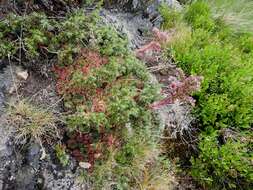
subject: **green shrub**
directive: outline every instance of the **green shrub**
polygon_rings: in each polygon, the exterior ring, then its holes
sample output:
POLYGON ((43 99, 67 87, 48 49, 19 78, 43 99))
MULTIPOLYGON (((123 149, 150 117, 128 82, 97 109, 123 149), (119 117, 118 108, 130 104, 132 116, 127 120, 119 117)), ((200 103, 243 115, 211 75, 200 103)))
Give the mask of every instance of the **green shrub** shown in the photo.
POLYGON ((201 153, 197 159, 192 158, 192 172, 193 177, 200 181, 203 185, 208 187, 211 189, 236 189, 239 185, 245 189, 250 189, 250 185, 252 185, 253 175, 252 159, 253 153, 249 154, 249 143, 242 142, 238 139, 234 141, 230 139, 226 143, 222 145, 218 140, 218 134, 214 132, 210 134, 202 134, 201 139, 199 146, 201 153))
POLYGON ((172 44, 171 49, 172 55, 178 63, 178 65, 182 68, 189 74, 195 74, 204 76, 204 80, 202 84, 202 88, 201 92, 197 94, 199 100, 200 114, 203 123, 206 125, 223 126, 224 122, 227 126, 239 128, 249 127, 252 123, 248 118, 252 116, 251 105, 251 99, 249 96, 253 89, 252 88, 250 75, 252 58, 243 59, 243 57, 238 56, 240 53, 237 48, 230 44, 224 44, 218 40, 220 39, 198 29, 193 32, 191 39, 181 43, 176 42, 172 44), (246 88, 239 88, 243 85, 246 88), (244 68, 240 66, 244 64, 244 68))
POLYGON ((253 113, 252 109, 253 101, 252 97, 253 91, 253 80, 252 76, 253 68, 252 63, 253 59, 252 52, 252 35, 245 33, 234 33, 232 29, 228 27, 224 21, 220 18, 215 17, 208 2, 197 0, 188 6, 184 14, 185 21, 193 28, 189 35, 184 34, 185 29, 176 28, 175 39, 170 42, 166 51, 167 55, 173 57, 177 64, 188 74, 200 75, 204 77, 201 90, 195 94, 197 105, 194 112, 199 122, 199 126, 202 131, 199 144, 199 154, 194 158, 192 158, 192 174, 194 178, 204 185, 212 189, 235 189, 239 188, 248 189, 252 183, 252 149, 249 142, 241 139, 249 139, 249 135, 253 122, 253 113), (232 130, 238 131, 241 136, 240 140, 228 140, 225 142, 218 142, 218 138, 225 138, 221 133, 224 130, 232 130))
POLYGON ((163 19, 162 27, 163 29, 167 29, 175 27, 178 22, 180 22, 181 16, 180 12, 177 10, 173 9, 169 7, 165 4, 163 4, 159 7, 159 11, 163 19))
POLYGON ((251 54, 253 51, 253 38, 252 36, 248 34, 245 34, 241 36, 240 37, 238 41, 238 45, 241 51, 246 54, 251 54))
POLYGON ((0 51, 1 59, 6 58, 9 53, 12 56, 19 56, 19 52, 22 51, 22 58, 25 59, 30 60, 40 56, 44 56, 50 54, 57 55, 58 59, 61 64, 68 64, 73 62, 73 56, 79 51, 81 46, 86 46, 92 30, 95 30, 96 16, 92 14, 85 16, 83 12, 79 11, 75 11, 74 13, 68 15, 64 18, 56 19, 50 19, 43 13, 33 12, 24 16, 9 14, 0 25, 1 30, 0 35, 1 46, 0 51))
MULTIPOLYGON (((156 100, 158 91, 156 87, 149 82, 150 77, 144 65, 130 54, 125 56, 117 57, 113 56, 102 65, 98 64, 98 67, 92 69, 92 64, 85 74, 82 70, 74 69, 67 81, 63 81, 64 88, 59 92, 63 95, 65 103, 69 104, 68 109, 74 113, 66 117, 68 130, 80 133, 90 134, 92 137, 91 144, 85 145, 81 145, 82 148, 78 149, 85 158, 87 147, 92 146, 97 154, 102 155, 98 158, 90 157, 85 161, 91 163, 93 172, 89 176, 93 182, 95 189, 100 189, 107 184, 109 189, 113 188, 120 189, 134 189, 140 181, 136 181, 136 177, 141 177, 143 171, 135 164, 137 157, 139 162, 146 162, 143 151, 152 151, 157 141, 153 138, 153 133, 158 130, 154 122, 154 117, 149 109, 149 105, 156 100)), ((82 68, 86 63, 90 63, 89 57, 80 57, 77 61, 75 68, 82 68)), ((84 54, 96 60, 95 65, 100 62, 99 60, 107 58, 100 56, 98 52, 92 52, 84 54)), ((61 77, 59 77, 58 83, 61 87, 61 77)), ((66 70, 70 71, 71 66, 67 66, 66 70)), ((155 161, 160 157, 156 154, 155 161)), ((78 152, 78 159, 82 158, 78 152)))
POLYGON ((158 97, 159 89, 156 85, 151 83, 151 77, 144 64, 137 59, 130 51, 127 47, 127 41, 119 35, 116 31, 109 27, 98 25, 93 26, 93 41, 89 48, 81 48, 72 64, 67 64, 56 67, 55 71, 57 75, 57 87, 59 94, 63 96, 65 108, 71 113, 66 116, 67 131, 69 138, 67 144, 68 152, 79 161, 90 163, 91 167, 88 170, 85 176, 86 180, 91 179, 94 189, 138 189, 142 182, 151 189, 157 185, 167 190, 170 185, 170 181, 165 181, 165 176, 169 178, 167 173, 167 168, 161 167, 162 163, 157 147, 158 141, 154 134, 157 134, 158 129, 155 118, 149 107, 158 97), (144 175, 151 175, 153 169, 160 171, 162 177, 158 178, 149 177, 145 180, 144 175), (144 166, 147 167, 151 163, 149 170, 144 172, 144 166))
POLYGON ((61 164, 64 166, 66 166, 69 162, 69 155, 67 155, 66 151, 66 147, 62 146, 64 145, 57 144, 55 147, 56 156, 61 164))
POLYGON ((98 27, 95 31, 95 38, 99 47, 98 47, 100 51, 101 54, 109 56, 116 56, 125 54, 127 50, 126 47, 127 47, 127 43, 126 39, 124 39, 120 38, 114 30, 114 29, 110 27, 102 26, 103 27, 98 27))
POLYGON ((188 6, 184 15, 184 19, 186 20, 188 24, 191 24, 193 28, 203 28, 207 30, 213 30, 213 29, 215 25, 214 21, 212 18, 212 16, 210 8, 208 4, 201 0, 197 1, 195 1, 195 2, 188 6))

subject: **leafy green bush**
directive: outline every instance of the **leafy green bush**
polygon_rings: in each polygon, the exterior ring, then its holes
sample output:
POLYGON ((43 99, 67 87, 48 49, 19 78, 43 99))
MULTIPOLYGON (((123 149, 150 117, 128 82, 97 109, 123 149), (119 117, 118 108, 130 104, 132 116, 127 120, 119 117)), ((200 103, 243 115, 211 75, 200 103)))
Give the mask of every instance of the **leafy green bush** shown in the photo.
POLYGON ((188 74, 200 75, 204 77, 202 85, 201 91, 195 94, 197 105, 195 112, 200 124, 201 133, 199 147, 199 153, 196 157, 192 158, 192 176, 202 184, 213 189, 235 189, 239 188, 248 189, 252 183, 252 150, 249 141, 239 140, 227 140, 224 142, 218 142, 220 132, 227 129, 232 129, 238 131, 242 137, 240 139, 249 139, 249 135, 253 122, 253 112, 252 108, 253 102, 252 96, 253 92, 253 80, 252 76, 253 68, 252 63, 253 59, 252 48, 252 37, 250 34, 234 33, 221 18, 216 18, 211 9, 210 5, 205 1, 197 0, 187 7, 184 14, 184 19, 192 28, 191 32, 186 35, 183 29, 177 28, 174 35, 175 39, 170 42, 166 51, 167 55, 173 57, 177 64, 188 74))
POLYGON ((175 27, 176 23, 177 25, 181 18, 181 15, 178 10, 173 9, 168 7, 166 4, 162 4, 159 8, 159 11, 163 19, 162 28, 166 29, 170 28, 175 27))
POLYGON ((94 30, 94 26, 97 17, 93 14, 85 16, 83 12, 79 11, 75 11, 74 13, 68 15, 64 18, 56 19, 50 19, 43 13, 33 12, 24 16, 16 15, 12 13, 5 17, 4 21, 0 25, 1 30, 0 35, 1 46, 0 51, 1 59, 6 58, 9 53, 12 56, 19 56, 20 51, 22 54, 22 58, 29 60, 33 59, 39 56, 44 56, 50 54, 57 55, 59 62, 64 64, 73 62, 73 55, 79 51, 81 47, 87 45, 87 42, 90 36, 91 30, 94 30))
MULTIPOLYGON (((153 135, 157 131, 154 116, 149 109, 149 105, 156 100, 159 91, 155 85, 150 83, 150 77, 144 65, 137 59, 126 49, 122 49, 121 54, 114 50, 111 52, 103 51, 104 47, 103 43, 98 43, 99 50, 82 49, 79 56, 72 65, 56 68, 58 75, 58 79, 57 83, 59 92, 64 98, 65 106, 72 114, 67 115, 66 122, 67 126, 70 133, 82 134, 82 139, 79 143, 72 140, 76 139, 70 136, 72 142, 69 142, 72 147, 70 153, 80 161, 89 162, 91 165, 89 178, 93 181, 94 189, 100 189, 108 184, 108 189, 135 189, 139 182, 136 178, 141 178, 143 172, 136 163, 136 158, 140 162, 146 163, 144 151, 148 151, 152 153, 157 142, 153 135), (84 136, 89 134, 89 138, 84 136)), ((124 47, 119 44, 120 39, 113 39, 112 42, 118 44, 110 44, 111 47, 124 47)), ((159 153, 153 159, 158 161, 159 153)), ((119 38, 116 33, 110 35, 119 38)), ((103 34, 107 37, 107 31, 103 34)), ((126 42, 121 41, 122 45, 126 42)), ((102 35, 101 39, 105 39, 102 35)), ((162 182, 166 184, 169 182, 162 182)))
POLYGON ((218 140, 218 135, 215 131, 210 134, 203 134, 200 142, 199 146, 201 153, 198 158, 192 160, 192 175, 197 179, 205 186, 207 186, 212 189, 236 189, 239 185, 245 189, 250 189, 250 185, 252 185, 253 175, 253 169, 251 161, 252 159, 252 152, 250 155, 248 151, 249 144, 244 142, 240 142, 239 139, 235 141, 230 139, 222 146, 218 140))
MULTIPOLYGON (((251 105, 252 101, 249 95, 253 90, 250 76, 252 57, 250 59, 249 55, 246 60, 236 46, 238 44, 226 43, 222 42, 218 36, 220 32, 210 32, 204 29, 196 29, 192 32, 191 39, 178 43, 173 43, 171 47, 172 55, 178 63, 179 66, 186 70, 188 74, 196 74, 204 76, 204 81, 202 84, 202 91, 197 94, 199 101, 200 111, 201 109, 200 115, 205 125, 210 125, 219 126, 225 126, 221 123, 226 123, 225 127, 232 127, 241 128, 250 127, 252 123, 249 118, 252 116, 251 105), (238 88, 244 84, 245 88, 238 88)), ((242 47, 242 44, 240 48, 248 48, 250 50, 251 46, 246 46, 242 47)), ((242 43, 243 37, 239 39, 239 43, 242 43)), ((243 38, 247 39, 251 38, 243 38)))
POLYGON ((201 0, 200 0, 193 3, 189 6, 188 6, 184 15, 185 20, 189 23, 187 24, 191 24, 193 28, 203 28, 207 30, 212 30, 215 24, 212 18, 211 17, 211 12, 210 8, 208 4, 201 0))

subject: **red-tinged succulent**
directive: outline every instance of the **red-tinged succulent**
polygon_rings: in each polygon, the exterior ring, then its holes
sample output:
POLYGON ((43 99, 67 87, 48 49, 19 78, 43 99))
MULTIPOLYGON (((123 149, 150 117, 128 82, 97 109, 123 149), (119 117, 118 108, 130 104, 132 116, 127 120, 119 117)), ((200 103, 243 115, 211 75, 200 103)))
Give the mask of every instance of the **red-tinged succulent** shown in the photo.
POLYGON ((92 111, 97 112, 105 112, 106 110, 106 105, 104 101, 102 100, 97 99, 99 98, 94 98, 92 104, 92 111))
POLYGON ((175 101, 179 101, 189 103, 193 106, 195 105, 195 100, 190 95, 196 91, 200 90, 201 81, 203 80, 203 77, 199 76, 193 76, 185 77, 185 76, 181 74, 181 76, 184 76, 184 78, 178 79, 175 77, 170 77, 171 82, 172 81, 166 90, 163 90, 163 92, 166 96, 166 98, 152 104, 150 108, 157 109, 163 106, 174 103, 175 101))
POLYGON ((153 55, 154 52, 159 52, 161 51, 161 47, 160 43, 153 41, 152 41, 148 44, 143 46, 139 49, 138 49, 135 51, 136 57, 143 60, 143 59, 149 62, 153 60, 154 59, 156 59, 153 55))
POLYGON ((158 61, 159 58, 160 57, 155 54, 161 52, 161 45, 169 41, 169 35, 167 32, 161 31, 157 28, 155 26, 152 30, 154 37, 154 38, 152 41, 145 45, 135 51, 136 57, 143 60, 147 62, 154 62, 158 61))
POLYGON ((83 49, 80 54, 77 60, 76 61, 77 64, 84 65, 81 68, 83 74, 88 74, 90 70, 90 69, 99 67, 103 65, 108 63, 108 59, 107 58, 100 55, 99 52, 93 51, 87 49, 83 49))
POLYGON ((85 161, 92 165, 91 166, 88 171, 92 171, 94 165, 96 160, 100 159, 102 156, 101 147, 99 146, 94 146, 95 143, 99 144, 102 146, 106 146, 107 142, 102 142, 103 137, 103 133, 101 136, 98 140, 93 139, 91 135, 88 133, 86 133, 76 132, 70 135, 69 136, 69 140, 67 140, 67 147, 71 154, 77 161, 81 162, 85 161))
POLYGON ((168 41, 169 39, 169 33, 164 31, 160 31, 158 28, 154 27, 152 30, 154 37, 155 35, 156 40, 160 42, 160 43, 164 43, 168 41))
POLYGON ((64 66, 56 66, 54 67, 54 71, 57 75, 57 85, 56 83, 57 88, 57 92, 62 95, 69 94, 82 94, 84 95, 85 93, 82 88, 80 88, 73 86, 69 86, 70 83, 74 73, 79 72, 83 74, 85 76, 87 76, 91 70, 92 69, 97 68, 103 65, 108 63, 108 58, 104 56, 101 56, 99 52, 87 49, 82 49, 80 53, 73 64, 72 65, 64 66))
MULTIPOLYGON (((193 106, 195 105, 195 101, 191 96, 192 93, 199 90, 200 88, 201 82, 203 79, 203 77, 197 76, 192 76, 186 77, 184 73, 181 69, 177 69, 177 77, 169 77, 168 81, 170 81, 170 83, 168 87, 161 92, 167 97, 159 101, 153 103, 150 107, 153 109, 157 109, 165 105, 174 103, 176 101, 186 102, 191 104, 193 106)), ((165 42, 169 41, 169 35, 167 32, 161 31, 157 28, 153 28, 152 31, 155 39, 148 44, 135 51, 136 55, 138 58, 151 63, 152 62, 158 61, 160 55, 154 54, 155 51, 159 53, 162 51, 161 46, 165 42)))
POLYGON ((76 149, 71 152, 71 153, 74 158, 78 161, 84 161, 84 157, 80 150, 78 149, 76 149))

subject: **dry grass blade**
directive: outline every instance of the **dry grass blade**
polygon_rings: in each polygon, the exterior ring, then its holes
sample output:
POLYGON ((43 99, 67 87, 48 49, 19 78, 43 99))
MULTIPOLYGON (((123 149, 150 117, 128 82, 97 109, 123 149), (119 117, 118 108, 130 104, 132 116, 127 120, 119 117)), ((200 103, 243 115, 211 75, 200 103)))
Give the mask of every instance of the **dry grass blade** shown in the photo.
POLYGON ((15 104, 10 105, 8 113, 8 117, 7 117, 9 122, 15 129, 15 139, 16 143, 27 142, 28 140, 33 141, 40 143, 46 141, 48 142, 54 139, 58 136, 58 131, 56 126, 57 118, 50 112, 41 108, 35 106, 31 104, 24 100, 22 100, 15 104))

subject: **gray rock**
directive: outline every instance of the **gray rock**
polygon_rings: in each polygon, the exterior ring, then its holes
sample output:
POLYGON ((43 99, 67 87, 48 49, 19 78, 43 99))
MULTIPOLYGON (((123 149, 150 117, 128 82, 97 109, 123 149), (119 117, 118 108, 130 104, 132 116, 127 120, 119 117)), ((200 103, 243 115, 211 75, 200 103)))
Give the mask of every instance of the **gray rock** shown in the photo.
POLYGON ((137 9, 139 4, 139 0, 133 0, 132 3, 133 9, 137 9))
POLYGON ((101 15, 103 19, 104 24, 112 26, 121 34, 125 36, 129 41, 129 46, 131 49, 135 49, 141 47, 145 41, 146 40, 144 36, 146 36, 152 28, 152 24, 149 20, 142 17, 142 14, 140 14, 133 16, 133 14, 129 13, 122 13, 115 11, 101 10, 101 15))
POLYGON ((119 8, 123 10, 123 11, 130 12, 134 12, 143 11, 149 6, 155 5, 155 7, 157 7, 161 4, 164 3, 168 4, 168 6, 178 9, 181 9, 181 7, 180 3, 176 0, 152 0, 154 1, 146 0, 116 0, 112 1, 108 0, 105 0, 106 4, 110 6, 109 7, 119 8))
MULTIPOLYGON (((3 110, 5 106, 6 97, 6 93, 11 86, 12 86, 13 82, 12 76, 10 68, 10 66, 4 66, 0 67, 0 116, 3 112, 3 110)), ((5 63, 1 62, 0 61, 0 65, 5 63)))
POLYGON ((13 155, 13 150, 11 146, 9 146, 9 142, 12 135, 12 129, 10 126, 6 125, 6 120, 4 115, 0 116, 0 190, 4 189, 5 185, 4 180, 5 182, 7 178, 8 179, 10 173, 9 170, 13 164, 13 158, 12 153, 13 155))
POLYGON ((36 143, 32 143, 32 145, 31 143, 28 149, 28 152, 26 156, 26 158, 30 166, 34 168, 32 169, 38 170, 39 168, 40 155, 41 155, 40 149, 40 145, 36 143))
POLYGON ((36 170, 31 166, 23 166, 25 167, 21 167, 18 171, 15 178, 16 184, 16 189, 21 190, 35 190, 36 184, 36 170))
POLYGON ((44 189, 51 190, 69 190, 74 183, 75 177, 75 175, 71 173, 68 173, 64 176, 66 177, 59 178, 55 177, 49 170, 44 170, 43 174, 44 180, 44 189))

